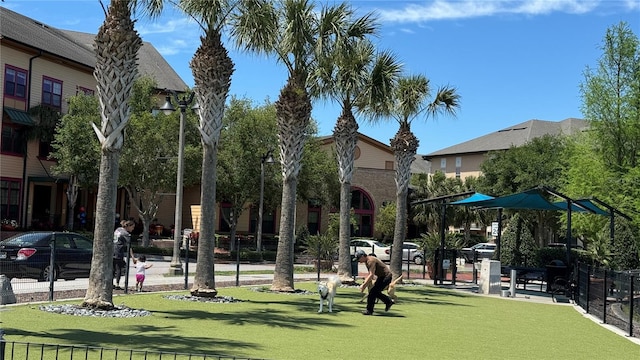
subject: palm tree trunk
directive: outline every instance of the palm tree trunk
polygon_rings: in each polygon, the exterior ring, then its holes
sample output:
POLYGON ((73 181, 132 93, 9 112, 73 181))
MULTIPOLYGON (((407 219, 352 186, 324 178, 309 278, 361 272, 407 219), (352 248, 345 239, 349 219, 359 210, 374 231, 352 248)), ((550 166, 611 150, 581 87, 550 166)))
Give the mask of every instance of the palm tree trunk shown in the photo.
POLYGON ((91 122, 101 145, 101 159, 94 235, 93 254, 88 288, 84 299, 83 306, 102 308, 112 308, 113 252, 113 225, 115 221, 116 194, 119 171, 119 158, 124 139, 124 129, 129 119, 130 109, 128 102, 137 74, 137 54, 142 42, 134 27, 129 7, 129 0, 112 0, 109 6, 107 16, 95 39, 96 63, 94 73, 97 83, 97 93, 101 108, 101 129, 91 122))
POLYGON ((357 138, 358 125, 349 107, 345 107, 335 126, 333 134, 335 140, 336 152, 339 168, 339 180, 341 184, 340 195, 340 212, 338 266, 338 275, 343 282, 347 282, 351 280, 351 258, 349 246, 350 241, 351 229, 350 213, 351 207, 351 183, 354 171, 354 161, 357 138))
POLYGON ((293 268, 296 200, 298 175, 300 170, 306 136, 305 136, 311 113, 311 101, 305 86, 306 80, 306 74, 294 74, 289 77, 287 84, 281 91, 278 101, 275 102, 283 178, 283 186, 280 227, 274 277, 271 289, 275 291, 294 291, 293 268))
POLYGON ((192 295, 213 296, 217 294, 214 272, 215 225, 217 220, 216 205, 217 153, 225 107, 225 103, 227 98, 232 74, 234 70, 233 63, 221 41, 220 32, 209 26, 190 64, 196 86, 195 93, 200 108, 198 112, 200 119, 200 131, 203 147, 203 155, 201 189, 201 200, 200 235, 198 243, 198 249, 196 273, 191 291, 192 295))
POLYGON ((271 288, 272 290, 290 292, 294 291, 293 270, 294 247, 293 244, 295 224, 297 178, 290 178, 283 182, 283 189, 281 205, 281 213, 279 237, 276 259, 276 265, 274 271, 274 277, 271 288))
POLYGON ((83 305, 93 308, 108 309, 113 308, 112 295, 113 267, 113 225, 115 221, 115 215, 114 210, 116 206, 117 181, 119 172, 119 152, 103 152, 101 159, 96 209, 97 218, 94 231, 93 256, 90 273, 89 282, 83 305))
POLYGON ((203 159, 201 189, 201 205, 200 234, 198 244, 197 263, 195 276, 193 285, 191 289, 191 294, 196 295, 215 296, 217 293, 215 282, 214 269, 215 225, 217 220, 216 207, 216 179, 217 147, 213 147, 203 144, 203 159))
POLYGON ((396 183, 396 218, 390 266, 394 279, 402 274, 402 249, 403 243, 406 237, 408 212, 407 209, 407 198, 411 172, 411 164, 416 154, 418 146, 418 140, 411 131, 407 123, 402 123, 398 132, 391 141, 391 145, 394 150, 396 165, 397 166, 395 179, 396 183))

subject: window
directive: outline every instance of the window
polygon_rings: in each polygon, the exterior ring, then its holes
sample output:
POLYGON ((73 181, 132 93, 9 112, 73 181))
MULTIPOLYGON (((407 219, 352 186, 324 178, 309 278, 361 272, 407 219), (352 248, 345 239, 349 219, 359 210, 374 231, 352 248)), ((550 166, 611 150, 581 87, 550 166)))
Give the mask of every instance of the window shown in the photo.
POLYGON ((446 158, 442 158, 444 159, 441 159, 440 164, 440 168, 443 173, 446 173, 446 158))
POLYGON ((229 203, 221 203, 221 210, 219 214, 219 231, 222 232, 230 232, 231 229, 227 221, 231 221, 232 217, 232 211, 231 204, 229 203))
POLYGON ((39 144, 39 148, 38 157, 41 159, 47 160, 49 157, 49 155, 53 149, 51 145, 51 142, 47 141, 40 141, 39 144))
POLYGON ((319 202, 312 200, 308 202, 308 207, 307 228, 311 235, 319 234, 320 230, 321 207, 319 202))
POLYGON ((24 143, 21 131, 18 129, 10 126, 6 124, 3 124, 2 129, 2 140, 1 149, 2 153, 6 153, 16 155, 22 155, 24 152, 24 143))
POLYGON ((456 167, 455 170, 455 174, 458 179, 461 177, 461 164, 462 160, 461 157, 456 157, 455 162, 456 167))
POLYGON ((62 100, 62 83, 61 81, 46 77, 43 78, 42 95, 42 105, 48 105, 55 108, 61 108, 62 100))
POLYGON ((8 96, 22 99, 26 99, 26 92, 27 72, 28 71, 8 66, 5 69, 5 77, 4 94, 8 96))
POLYGON ((0 182, 0 218, 10 220, 19 220, 19 210, 20 188, 20 180, 8 179, 2 179, 0 182))
POLYGON ((354 210, 358 225, 357 224, 357 229, 353 227, 351 229, 351 236, 370 237, 373 233, 373 217, 374 211, 372 202, 369 196, 363 191, 359 189, 353 189, 351 193, 351 206, 354 210))
POLYGON ((89 96, 94 96, 95 92, 94 90, 80 86, 78 86, 76 94, 77 95, 83 94, 89 96))
MULTIPOLYGON (((269 210, 267 209, 263 209, 262 234, 274 234, 275 230, 274 211, 269 210)), ((249 230, 250 233, 257 233, 258 211, 258 207, 252 207, 251 212, 251 218, 249 230)))
POLYGON ((388 170, 394 170, 394 161, 385 161, 385 169, 388 170))

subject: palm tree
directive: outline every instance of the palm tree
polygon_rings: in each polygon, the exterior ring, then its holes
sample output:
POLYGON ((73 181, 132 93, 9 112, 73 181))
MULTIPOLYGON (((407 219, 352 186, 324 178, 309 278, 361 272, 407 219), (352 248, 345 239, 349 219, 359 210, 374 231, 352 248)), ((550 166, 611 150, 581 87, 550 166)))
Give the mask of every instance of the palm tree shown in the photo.
MULTIPOLYGON (((101 128, 92 123, 92 125, 101 145, 100 173, 96 207, 96 222, 94 232, 93 257, 87 291, 82 306, 106 309, 112 308, 112 289, 113 267, 112 261, 113 247, 113 226, 115 219, 117 181, 119 172, 118 166, 120 154, 124 140, 124 129, 129 119, 130 112, 129 99, 134 82, 137 76, 137 52, 143 43, 134 28, 134 22, 131 18, 132 10, 136 8, 138 1, 132 0, 111 0, 106 13, 106 17, 96 36, 94 46, 96 57, 94 76, 97 82, 97 92, 101 109, 101 128)), ((158 0, 139 1, 146 5, 146 10, 152 17, 158 15, 162 9, 162 1, 158 0)))
POLYGON ((320 13, 316 12, 315 2, 306 0, 284 0, 277 2, 261 0, 247 3, 234 27, 234 36, 239 46, 248 51, 275 56, 277 60, 285 65, 288 71, 287 83, 281 90, 276 106, 279 147, 283 178, 280 227, 275 271, 271 289, 275 291, 294 291, 293 272, 295 213, 298 176, 300 171, 303 148, 306 141, 312 106, 309 91, 309 73, 325 45, 323 41, 331 36, 341 36, 340 32, 344 17, 339 9, 346 6, 332 7, 323 7, 320 13))
POLYGON ((351 183, 354 171, 354 161, 357 138, 358 124, 354 115, 354 107, 357 112, 363 109, 374 107, 389 96, 401 71, 401 66, 392 54, 388 52, 376 53, 374 46, 365 36, 376 34, 378 25, 370 13, 352 22, 345 22, 345 33, 351 35, 338 38, 318 63, 318 67, 311 75, 318 80, 312 81, 312 94, 330 98, 340 103, 342 110, 333 131, 339 168, 338 173, 340 184, 340 215, 338 269, 338 274, 343 282, 351 280, 351 271, 349 243, 351 232, 350 221, 351 199, 351 183))
POLYGON ((215 288, 214 267, 215 226, 216 222, 216 203, 217 155, 226 101, 231 83, 231 76, 234 70, 234 64, 222 42, 222 34, 231 19, 231 15, 238 2, 221 0, 215 1, 181 0, 180 7, 198 21, 205 35, 201 36, 201 43, 190 63, 195 85, 195 96, 199 105, 198 113, 200 120, 199 128, 203 146, 203 154, 201 188, 201 211, 197 266, 191 293, 200 296, 214 296, 218 293, 215 288))
MULTIPOLYGON (((410 166, 417 152, 419 141, 410 129, 411 122, 422 115, 426 118, 440 114, 440 113, 454 115, 456 110, 459 106, 459 97, 455 88, 447 87, 439 88, 432 102, 427 103, 431 91, 429 81, 424 75, 414 75, 401 78, 398 82, 393 94, 388 103, 379 108, 379 114, 385 114, 398 122, 399 130, 391 140, 390 144, 394 151, 396 166, 396 220, 393 243, 393 249, 401 249, 406 236, 407 212, 407 202, 408 188, 411 175, 410 166)), ((392 251, 390 267, 395 278, 402 274, 402 251, 392 251)))

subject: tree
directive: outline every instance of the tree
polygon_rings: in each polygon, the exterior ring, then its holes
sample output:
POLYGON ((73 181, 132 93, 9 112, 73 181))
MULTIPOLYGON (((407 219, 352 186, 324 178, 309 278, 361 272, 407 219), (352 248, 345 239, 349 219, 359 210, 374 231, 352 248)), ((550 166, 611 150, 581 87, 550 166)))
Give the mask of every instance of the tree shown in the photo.
MULTIPOLYGON (((507 195, 524 191, 540 186, 545 186, 555 189, 561 189, 563 182, 561 175, 567 165, 567 159, 557 154, 563 154, 566 148, 566 137, 555 135, 546 135, 533 139, 524 145, 517 147, 513 146, 507 150, 490 152, 487 159, 481 165, 482 174, 478 181, 478 188, 480 192, 497 196, 507 195)), ((547 230, 559 231, 559 213, 545 210, 518 210, 525 223, 532 227, 531 230, 538 245, 543 246, 546 241, 547 230)))
MULTIPOLYGON (((406 236, 407 225, 408 189, 411 175, 410 166, 417 152, 419 141, 410 129, 411 122, 422 115, 426 118, 440 114, 455 115, 455 111, 459 106, 459 96, 453 87, 442 87, 438 89, 432 102, 427 102, 431 92, 429 81, 424 75, 415 75, 400 78, 390 97, 375 109, 375 117, 385 116, 393 118, 399 125, 399 130, 391 140, 390 146, 394 149, 396 170, 396 207, 397 213, 393 244, 394 248, 401 249, 406 236)), ((395 278, 402 274, 402 252, 392 252, 390 268, 395 278)))
MULTIPOLYGON (((235 242, 237 221, 248 205, 258 203, 260 190, 260 171, 261 157, 273 148, 276 141, 276 124, 275 107, 269 103, 256 107, 252 106, 251 100, 232 98, 226 111, 223 123, 226 131, 222 133, 221 142, 225 145, 220 147, 218 159, 217 198, 231 205, 230 216, 221 215, 230 227, 231 250, 235 249, 235 242)), ((265 182, 273 184, 275 169, 269 166, 265 168, 265 182)))
POLYGON ((214 267, 215 227, 217 219, 216 208, 217 155, 226 101, 230 86, 234 65, 222 41, 222 35, 233 13, 236 1, 215 1, 181 0, 180 7, 198 21, 204 34, 201 38, 201 43, 190 63, 195 85, 195 96, 199 105, 198 115, 200 120, 199 127, 203 149, 201 185, 201 208, 197 266, 191 293, 202 296, 214 296, 218 293, 215 288, 214 267))
MULTIPOLYGON (((166 194, 175 190, 177 165, 177 147, 179 131, 179 113, 168 116, 161 114, 152 115, 151 110, 155 104, 153 93, 157 86, 152 78, 143 77, 136 80, 134 85, 130 102, 132 107, 133 113, 126 129, 128 142, 123 146, 122 155, 120 159, 120 170, 119 183, 127 192, 133 206, 136 210, 143 225, 142 240, 142 246, 149 246, 149 225, 156 216, 158 208, 166 194)), ((184 185, 188 186, 199 183, 200 173, 198 163, 201 159, 201 150, 197 131, 194 116, 186 116, 185 143, 184 159, 185 163, 184 185)))
POLYGON ((74 209, 76 205, 79 188, 89 188, 96 185, 99 175, 99 169, 96 165, 100 158, 100 146, 97 139, 93 134, 91 124, 99 124, 100 118, 98 99, 94 96, 79 95, 69 98, 69 111, 62 118, 55 129, 50 158, 57 160, 52 169, 54 175, 66 175, 70 178, 66 193, 68 204, 68 215, 66 226, 68 230, 74 230, 74 209))
POLYGON ((367 108, 374 108, 388 96, 401 70, 401 66, 393 55, 388 52, 376 53, 374 45, 366 36, 377 34, 379 25, 371 13, 352 20, 354 15, 351 9, 345 7, 342 35, 328 39, 328 51, 324 52, 312 74, 312 94, 331 99, 341 104, 342 111, 336 122, 333 133, 339 167, 338 176, 340 183, 340 213, 341 221, 339 239, 338 274, 343 282, 351 280, 351 257, 349 247, 351 231, 349 223, 349 214, 351 206, 351 182, 353 177, 358 125, 354 113, 367 108))
POLYGON ((600 154, 606 163, 618 173, 625 173, 630 168, 637 167, 640 159, 640 43, 637 37, 624 21, 607 29, 602 46, 603 53, 596 70, 587 67, 584 73, 585 79, 580 88, 583 101, 582 111, 587 120, 598 142, 600 154))
MULTIPOLYGON (((85 307, 113 309, 112 297, 113 293, 112 285, 113 271, 112 257, 113 253, 113 225, 115 221, 116 192, 119 171, 118 166, 120 154, 124 140, 124 129, 129 119, 130 109, 128 101, 133 84, 137 76, 137 52, 143 43, 134 28, 134 22, 131 18, 131 9, 137 5, 137 1, 111 0, 106 13, 106 18, 95 38, 94 48, 96 55, 96 63, 94 73, 97 83, 97 93, 101 109, 101 126, 92 125, 100 143, 101 156, 96 209, 96 223, 94 231, 93 255, 88 287, 83 303, 85 307)), ((160 14, 162 1, 140 1, 146 5, 151 16, 160 14)))
POLYGON ((322 40, 334 36, 340 36, 342 17, 340 7, 324 7, 317 13, 315 2, 304 0, 285 0, 275 3, 268 1, 253 1, 242 11, 242 15, 234 28, 235 39, 240 47, 248 51, 275 56, 278 61, 286 66, 288 73, 287 83, 281 90, 276 106, 280 159, 283 177, 280 228, 275 272, 271 289, 277 291, 294 291, 293 273, 295 216, 295 210, 298 179, 312 106, 309 91, 309 73, 324 45, 322 40))

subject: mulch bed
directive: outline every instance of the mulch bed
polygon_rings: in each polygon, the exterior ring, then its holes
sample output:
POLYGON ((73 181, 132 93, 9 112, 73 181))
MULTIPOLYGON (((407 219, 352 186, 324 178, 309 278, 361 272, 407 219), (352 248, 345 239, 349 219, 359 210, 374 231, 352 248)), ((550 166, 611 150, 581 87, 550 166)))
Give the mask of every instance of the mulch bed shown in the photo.
MULTIPOLYGON (((49 301, 49 292, 35 292, 33 293, 27 293, 15 294, 16 298, 18 304, 22 303, 39 302, 45 302, 49 301)), ((69 299, 82 299, 86 294, 86 289, 79 289, 75 290, 70 290, 54 291, 53 301, 69 299)), ((150 285, 144 287, 144 293, 153 292, 178 291, 186 290, 184 288, 184 283, 180 284, 150 285)), ((261 280, 250 280, 248 281, 240 281, 240 285, 256 285, 265 284, 265 282, 261 280)), ((222 281, 216 283, 218 288, 235 286, 235 281, 222 281)), ((119 295, 124 294, 124 290, 113 290, 113 295, 119 295)), ((128 294, 137 294, 134 287, 128 290, 128 294)), ((188 284, 190 289, 192 284, 188 284)))

